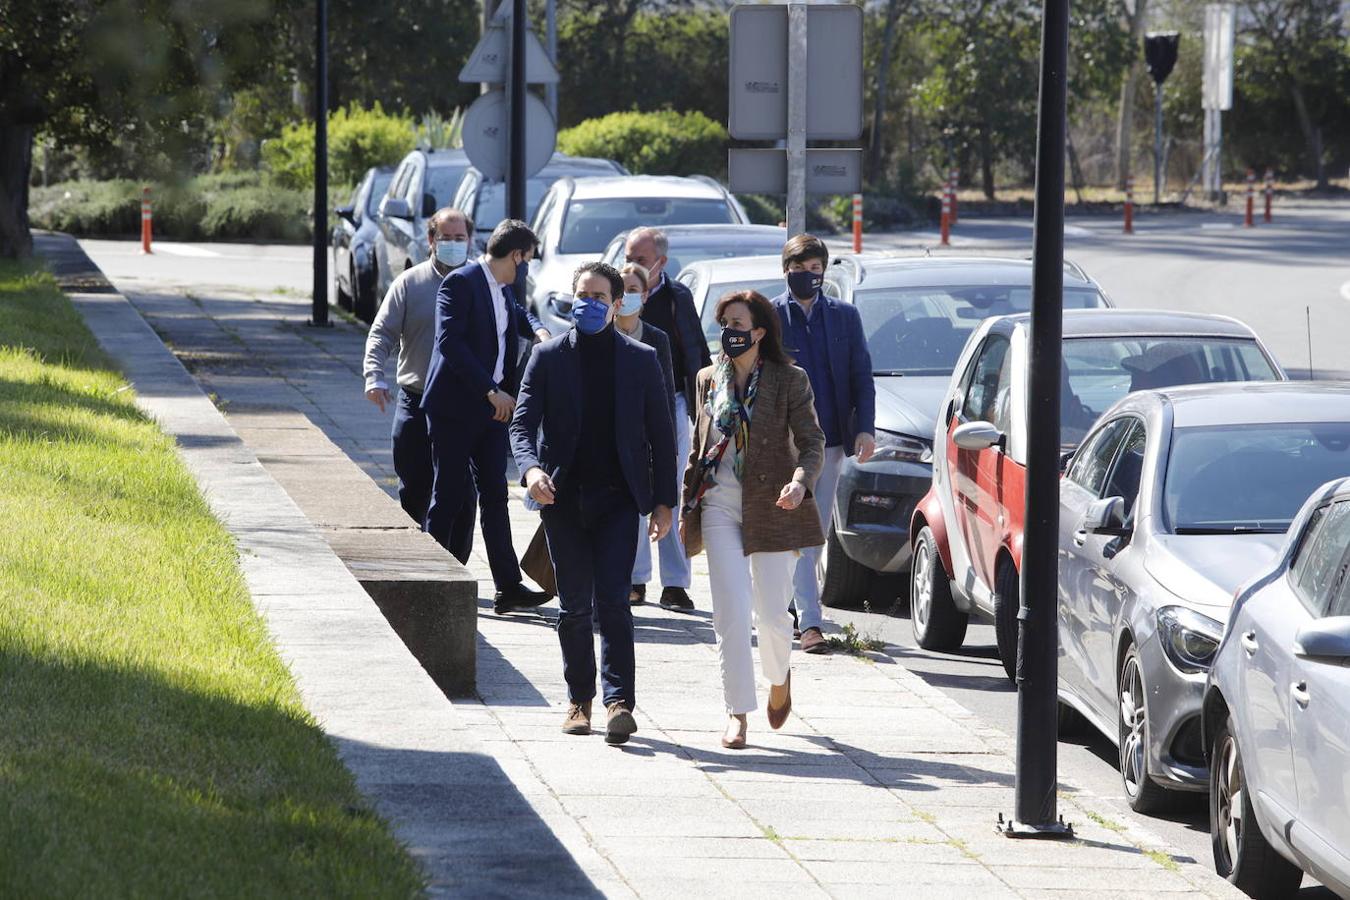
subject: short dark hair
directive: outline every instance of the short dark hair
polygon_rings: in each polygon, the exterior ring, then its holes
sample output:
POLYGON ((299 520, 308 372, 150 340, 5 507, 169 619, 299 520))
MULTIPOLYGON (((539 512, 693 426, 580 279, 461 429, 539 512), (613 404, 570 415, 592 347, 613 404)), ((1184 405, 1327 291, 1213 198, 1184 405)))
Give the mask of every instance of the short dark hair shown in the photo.
POLYGON ((501 259, 516 251, 527 251, 533 253, 537 251, 539 242, 529 225, 520 220, 506 219, 498 224, 491 234, 487 242, 487 252, 493 259, 501 259))
POLYGON ((760 357, 769 362, 792 366, 793 361, 783 348, 779 315, 769 300, 761 294, 752 290, 744 290, 726 294, 718 301, 715 312, 715 320, 720 324, 728 306, 738 303, 746 304, 750 312, 752 326, 765 330, 765 335, 758 344, 760 357))
POLYGON ((427 222, 427 233, 429 237, 435 236, 438 232, 440 225, 444 220, 458 218, 465 223, 468 235, 471 241, 475 232, 475 224, 472 218, 466 213, 454 207, 441 207, 427 222))
POLYGON ((828 250, 822 241, 813 235, 803 233, 791 237, 784 246, 782 253, 782 265, 784 272, 793 263, 804 264, 813 259, 819 259, 824 264, 828 264, 829 256, 828 250))
POLYGON ((610 285, 610 297, 612 302, 624 294, 623 279, 619 272, 613 267, 603 262, 593 261, 581 265, 574 272, 571 290, 575 291, 580 280, 585 274, 596 274, 607 279, 610 285))

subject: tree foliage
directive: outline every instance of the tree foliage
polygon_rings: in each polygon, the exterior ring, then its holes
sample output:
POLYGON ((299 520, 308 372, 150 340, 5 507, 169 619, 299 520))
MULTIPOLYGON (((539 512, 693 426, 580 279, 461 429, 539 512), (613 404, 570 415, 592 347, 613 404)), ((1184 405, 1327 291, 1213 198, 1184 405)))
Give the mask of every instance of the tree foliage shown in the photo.
POLYGON ((698 111, 682 113, 664 110, 650 113, 622 112, 584 121, 558 134, 558 149, 571 155, 613 158, 636 174, 717 175, 725 168, 725 149, 728 136, 724 127, 698 111))
MULTIPOLYGON (((372 109, 365 109, 354 103, 328 115, 328 155, 331 179, 337 184, 356 184, 369 167, 396 162, 414 147, 415 125, 407 114, 388 114, 377 101, 372 109)), ((285 126, 280 136, 263 144, 262 159, 280 185, 300 189, 314 184, 315 126, 311 120, 285 126)))

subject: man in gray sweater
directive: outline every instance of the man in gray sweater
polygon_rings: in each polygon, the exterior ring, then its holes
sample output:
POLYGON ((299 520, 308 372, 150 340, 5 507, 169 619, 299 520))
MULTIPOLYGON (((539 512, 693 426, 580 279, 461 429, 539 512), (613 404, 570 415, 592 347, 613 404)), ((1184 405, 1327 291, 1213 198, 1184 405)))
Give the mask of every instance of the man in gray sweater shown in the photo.
MULTIPOLYGON (((451 206, 438 210, 428 222, 429 259, 404 271, 392 283, 368 333, 363 364, 366 397, 384 412, 387 405, 394 405, 392 436, 394 466, 399 482, 399 495, 402 508, 422 527, 432 496, 433 462, 426 417, 420 406, 435 335, 436 298, 444 277, 467 261, 475 223, 465 214, 451 206), (386 361, 397 349, 397 402, 385 380, 386 361)), ((462 562, 466 564, 472 549, 477 498, 467 469, 468 499, 453 522, 449 550, 462 562)))

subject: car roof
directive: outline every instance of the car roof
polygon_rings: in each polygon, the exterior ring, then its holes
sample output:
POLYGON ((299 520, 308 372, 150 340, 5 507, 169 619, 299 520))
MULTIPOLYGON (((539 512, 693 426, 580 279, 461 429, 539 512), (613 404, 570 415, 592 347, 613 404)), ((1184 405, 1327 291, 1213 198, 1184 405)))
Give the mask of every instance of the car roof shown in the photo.
POLYGON ((427 150, 419 149, 412 152, 425 156, 428 167, 439 167, 452 165, 461 166, 468 164, 468 157, 464 150, 457 148, 451 149, 437 149, 427 150))
POLYGON ((676 176, 627 175, 591 177, 575 180, 571 194, 574 199, 627 198, 695 198, 722 199, 726 194, 717 183, 697 178, 676 176))
POLYGON ((1173 387, 1139 392, 1131 397, 1137 404, 1166 402, 1172 407, 1174 427, 1216 426, 1257 423, 1350 422, 1350 383, 1285 381, 1281 382, 1225 382, 1173 387))
POLYGON ((763 255, 712 259, 690 263, 683 271, 697 274, 713 282, 774 277, 781 277, 783 272, 781 255, 763 255))
MULTIPOLYGON (((1219 315, 1161 310, 1077 309, 1063 311, 1063 338, 1133 335, 1164 336, 1196 336, 1255 339, 1255 335, 1249 327, 1237 319, 1219 315)), ((1029 326, 1031 313, 1016 313, 993 319, 990 329, 1006 334, 1018 327, 1029 326)))
MULTIPOLYGON (((590 177, 598 172, 610 176, 615 175, 617 171, 617 163, 609 159, 586 157, 575 157, 555 151, 549 162, 527 180, 549 176, 556 179, 570 175, 590 177)), ((481 176, 481 171, 471 166, 472 171, 481 176)))
MULTIPOLYGON (((855 285, 869 288, 941 285, 973 286, 1024 283, 1030 285, 1032 264, 1029 259, 1010 257, 978 256, 920 256, 864 253, 843 255, 833 259, 831 269, 836 265, 846 270, 851 269, 855 285)), ((1094 283, 1079 266, 1066 260, 1064 281, 1065 287, 1096 287, 1094 283)))
MULTIPOLYGON (((786 229, 777 226, 742 223, 713 223, 711 224, 688 224, 661 226, 660 230, 670 237, 688 236, 693 237, 727 235, 760 235, 785 239, 786 229)), ((616 239, 625 239, 630 232, 626 230, 616 235, 616 239)))

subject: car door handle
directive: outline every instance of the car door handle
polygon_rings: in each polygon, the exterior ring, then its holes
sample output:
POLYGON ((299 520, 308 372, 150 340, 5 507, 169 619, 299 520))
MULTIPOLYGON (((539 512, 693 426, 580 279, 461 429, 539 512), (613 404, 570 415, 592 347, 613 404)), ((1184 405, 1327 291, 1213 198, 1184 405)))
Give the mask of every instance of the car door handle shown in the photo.
POLYGON ((1255 654, 1258 648, 1255 631, 1251 630, 1241 634, 1240 641, 1243 648, 1249 655, 1255 654))
POLYGON ((1087 538, 1087 531, 1084 529, 1078 529, 1073 536, 1073 540, 1076 546, 1084 546, 1087 538))
POLYGON ((1306 708, 1310 701, 1310 696, 1306 686, 1306 682, 1300 681, 1291 685, 1291 695, 1295 702, 1302 708, 1306 708))

